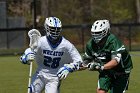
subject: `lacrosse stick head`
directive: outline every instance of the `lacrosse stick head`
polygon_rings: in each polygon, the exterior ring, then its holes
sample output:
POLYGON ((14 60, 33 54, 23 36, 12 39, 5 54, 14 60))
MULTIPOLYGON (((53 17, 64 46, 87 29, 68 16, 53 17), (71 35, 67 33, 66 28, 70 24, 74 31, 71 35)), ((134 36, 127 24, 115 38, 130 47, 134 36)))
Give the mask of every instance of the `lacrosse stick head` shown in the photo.
POLYGON ((40 32, 36 29, 31 29, 28 33, 29 39, 30 37, 30 42, 29 46, 35 53, 37 51, 37 47, 38 41, 41 36, 40 32))

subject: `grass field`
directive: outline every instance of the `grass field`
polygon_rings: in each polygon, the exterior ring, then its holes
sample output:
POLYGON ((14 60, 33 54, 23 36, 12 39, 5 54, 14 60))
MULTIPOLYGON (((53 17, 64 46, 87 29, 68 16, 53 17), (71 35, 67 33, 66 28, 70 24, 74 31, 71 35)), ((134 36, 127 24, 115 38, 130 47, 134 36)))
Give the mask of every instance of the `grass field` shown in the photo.
MULTIPOLYGON (((0 93, 27 93, 28 77, 29 69, 29 65, 24 65, 19 62, 19 56, 2 56, 4 57, 0 57, 0 93)), ((70 74, 69 75, 66 79, 62 81, 61 89, 61 93, 95 93, 96 86, 98 73, 96 72, 94 72, 86 70, 84 71, 80 71, 70 74)), ((139 89, 140 83, 140 67, 139 69, 140 63, 139 65, 140 59, 140 52, 134 52, 130 53, 134 56, 132 56, 134 68, 132 71, 132 72, 130 80, 129 91, 125 92, 128 93, 139 93, 140 91, 140 87, 139 89)), ((35 63, 34 65, 34 68, 36 67, 35 63)), ((36 69, 32 70, 34 71, 36 69)))

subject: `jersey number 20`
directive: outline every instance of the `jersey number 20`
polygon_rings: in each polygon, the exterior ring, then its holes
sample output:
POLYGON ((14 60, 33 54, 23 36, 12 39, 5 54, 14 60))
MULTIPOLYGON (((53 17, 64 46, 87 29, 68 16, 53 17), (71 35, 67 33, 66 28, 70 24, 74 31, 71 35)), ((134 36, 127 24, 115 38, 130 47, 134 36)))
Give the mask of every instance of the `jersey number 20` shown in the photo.
POLYGON ((44 65, 52 68, 57 68, 59 65, 59 63, 61 59, 62 58, 58 57, 52 58, 48 56, 44 56, 44 65))

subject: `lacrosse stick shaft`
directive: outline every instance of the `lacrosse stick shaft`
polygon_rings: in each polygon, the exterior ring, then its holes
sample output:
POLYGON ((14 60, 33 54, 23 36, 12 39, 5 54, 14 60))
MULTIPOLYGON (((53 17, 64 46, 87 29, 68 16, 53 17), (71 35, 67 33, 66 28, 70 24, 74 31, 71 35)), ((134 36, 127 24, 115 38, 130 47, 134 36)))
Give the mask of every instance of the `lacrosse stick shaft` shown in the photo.
POLYGON ((29 77, 28 88, 28 92, 26 93, 30 93, 30 89, 31 85, 30 87, 31 83, 31 79, 32 71, 32 66, 33 64, 31 60, 30 65, 29 77))
MULTIPOLYGON (((29 43, 30 48, 34 51, 32 52, 36 52, 37 48, 37 44, 39 39, 41 36, 40 32, 36 29, 33 29, 29 31, 28 34, 28 35, 30 39, 30 45, 29 43)), ((31 83, 32 69, 33 65, 32 67, 33 61, 31 61, 30 64, 29 78, 28 87, 28 93, 30 93, 31 83)))

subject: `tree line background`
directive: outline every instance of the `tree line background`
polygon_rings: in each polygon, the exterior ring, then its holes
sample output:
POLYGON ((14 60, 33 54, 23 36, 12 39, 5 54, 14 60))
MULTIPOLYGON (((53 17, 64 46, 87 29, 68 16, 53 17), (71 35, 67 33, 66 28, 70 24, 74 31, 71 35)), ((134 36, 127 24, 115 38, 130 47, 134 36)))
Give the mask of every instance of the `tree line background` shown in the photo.
POLYGON ((32 16, 33 2, 36 1, 36 10, 38 26, 42 25, 43 21, 44 23, 44 18, 48 17, 49 16, 56 16, 61 19, 63 24, 86 24, 88 23, 89 24, 93 23, 95 20, 100 19, 106 19, 110 20, 111 23, 140 23, 140 0, 6 0, 8 6, 8 15, 11 16, 24 16, 26 19, 26 25, 27 27, 30 26, 33 20, 32 21, 32 16))
POLYGON ((27 31, 33 27, 35 25, 37 25, 35 27, 39 29, 39 31, 43 34, 45 34, 44 27, 44 22, 45 18, 51 16, 55 16, 59 18, 62 22, 63 27, 63 31, 62 34, 74 44, 79 50, 83 52, 86 43, 91 36, 90 33, 91 26, 95 20, 102 19, 107 19, 110 21, 111 25, 111 31, 119 37, 126 45, 129 49, 130 50, 140 50, 139 45, 140 47, 140 0, 0 0, 0 2, 6 2, 6 16, 12 18, 12 20, 8 22, 7 26, 11 28, 10 24, 25 24, 22 26, 29 29, 17 29, 18 27, 13 30, 11 29, 5 31, 0 29, 0 36, 1 34, 0 41, 0 48, 5 48, 9 52, 7 49, 19 48, 24 50, 27 46, 28 48, 29 40, 27 35, 27 31), (16 19, 18 18, 22 17, 22 21, 16 19), (15 18, 17 21, 14 22, 15 18), (34 20, 35 22, 36 24, 34 24, 34 20))

